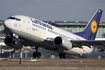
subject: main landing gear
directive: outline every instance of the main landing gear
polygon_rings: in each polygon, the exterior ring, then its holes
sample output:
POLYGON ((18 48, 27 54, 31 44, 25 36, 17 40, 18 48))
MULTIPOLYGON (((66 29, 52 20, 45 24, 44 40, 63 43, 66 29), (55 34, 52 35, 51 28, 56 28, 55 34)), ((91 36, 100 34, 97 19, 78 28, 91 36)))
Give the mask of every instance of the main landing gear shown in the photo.
POLYGON ((38 46, 36 46, 36 52, 33 53, 33 57, 36 58, 36 57, 39 58, 41 57, 41 53, 39 52, 38 51, 38 46))
POLYGON ((65 60, 66 56, 66 53, 63 53, 63 49, 62 52, 59 53, 59 57, 60 59, 64 58, 65 60))

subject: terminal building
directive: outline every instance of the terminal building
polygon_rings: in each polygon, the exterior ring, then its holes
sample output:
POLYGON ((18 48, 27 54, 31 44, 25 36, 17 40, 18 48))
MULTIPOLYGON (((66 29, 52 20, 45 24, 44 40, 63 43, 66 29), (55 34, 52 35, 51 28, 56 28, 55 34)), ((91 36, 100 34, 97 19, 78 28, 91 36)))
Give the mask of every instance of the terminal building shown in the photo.
MULTIPOLYGON (((87 21, 43 21, 52 25, 53 25, 59 28, 60 28, 69 32, 75 33, 75 32, 80 32, 83 31, 88 22, 87 21)), ((105 38, 105 22, 100 22, 99 27, 97 32, 96 38, 103 39, 105 38)), ((9 51, 8 55, 5 56, 5 57, 7 56, 8 58, 9 56, 13 56, 14 57, 15 55, 13 55, 13 52, 14 51, 13 48, 10 48, 10 47, 8 48, 7 46, 4 47, 4 45, 1 44, 4 42, 3 40, 0 40, 0 49, 2 50, 0 52, 1 52, 0 54, 2 55, 2 54, 7 53, 7 49, 9 51), (5 52, 3 52, 3 49, 5 52), (12 50, 10 51, 10 50, 12 50), (5 50, 6 50, 6 51, 5 50)), ((5 37, 6 36, 6 32, 2 24, 3 23, 3 21, 0 21, 0 37, 5 37)), ((28 51, 23 52, 25 57, 32 57, 32 53, 36 50, 34 49, 33 52, 31 51, 31 52, 28 52, 28 51), (28 56, 28 54, 31 54, 31 55, 28 56)), ((14 53, 17 53, 16 51, 14 53)), ((19 55, 20 53, 18 53, 19 55)), ((0 56, 1 58, 2 56, 0 56)), ((39 51, 42 52, 42 51, 39 51)), ((17 54, 16 54, 17 55, 17 54)), ((18 56, 17 57, 18 57, 18 56)))
MULTIPOLYGON (((57 27, 65 30, 73 33, 78 32, 79 32, 83 31, 88 22, 86 21, 44 21, 47 22, 57 27)), ((97 33, 96 38, 105 38, 105 22, 100 22, 99 27, 97 33)))

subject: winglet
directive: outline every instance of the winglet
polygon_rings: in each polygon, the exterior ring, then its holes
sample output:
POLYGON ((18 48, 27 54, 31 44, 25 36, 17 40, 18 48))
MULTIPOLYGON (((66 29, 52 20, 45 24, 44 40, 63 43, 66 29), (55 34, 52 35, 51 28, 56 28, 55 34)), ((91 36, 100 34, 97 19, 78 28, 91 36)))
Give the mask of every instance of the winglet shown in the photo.
POLYGON ((98 9, 89 22, 85 28, 85 30, 81 32, 75 33, 74 34, 78 35, 88 40, 95 40, 95 39, 99 25, 102 13, 102 10, 100 9, 98 9))

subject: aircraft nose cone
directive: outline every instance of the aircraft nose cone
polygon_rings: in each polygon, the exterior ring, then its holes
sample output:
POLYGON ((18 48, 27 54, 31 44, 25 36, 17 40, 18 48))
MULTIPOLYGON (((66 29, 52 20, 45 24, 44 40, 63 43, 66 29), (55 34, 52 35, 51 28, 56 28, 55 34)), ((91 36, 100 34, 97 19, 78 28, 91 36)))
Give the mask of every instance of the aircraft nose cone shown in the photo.
POLYGON ((5 20, 3 24, 5 28, 10 28, 11 26, 11 21, 9 20, 5 20))
POLYGON ((6 19, 3 23, 4 27, 7 27, 8 25, 7 26, 8 22, 6 19))

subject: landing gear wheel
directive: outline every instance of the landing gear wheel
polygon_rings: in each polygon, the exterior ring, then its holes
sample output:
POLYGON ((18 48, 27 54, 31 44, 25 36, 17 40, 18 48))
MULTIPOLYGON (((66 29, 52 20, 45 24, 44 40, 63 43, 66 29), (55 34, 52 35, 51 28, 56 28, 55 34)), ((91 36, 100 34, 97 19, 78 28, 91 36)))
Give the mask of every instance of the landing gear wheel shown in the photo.
POLYGON ((35 48, 36 52, 33 53, 33 57, 36 58, 36 57, 39 58, 41 57, 41 53, 39 52, 38 51, 38 46, 34 46, 37 48, 35 48))
POLYGON ((59 57, 60 59, 64 58, 65 59, 66 58, 65 54, 66 56, 66 53, 59 53, 59 57))
POLYGON ((66 56, 66 53, 63 53, 63 57, 65 60, 66 56))
POLYGON ((41 53, 40 52, 36 53, 38 52, 34 52, 33 55, 34 58, 37 58, 35 57, 40 58, 41 57, 41 53))
POLYGON ((62 53, 59 53, 59 58, 62 59, 62 53))
POLYGON ((41 57, 41 53, 39 51, 37 54, 38 59, 39 58, 41 57))
POLYGON ((36 56, 36 52, 35 53, 34 51, 33 56, 35 59, 37 55, 36 56))

